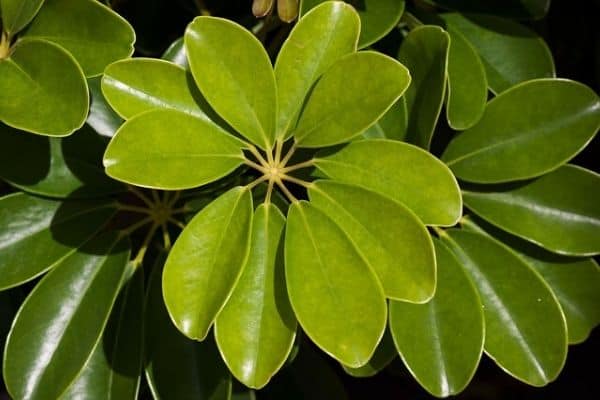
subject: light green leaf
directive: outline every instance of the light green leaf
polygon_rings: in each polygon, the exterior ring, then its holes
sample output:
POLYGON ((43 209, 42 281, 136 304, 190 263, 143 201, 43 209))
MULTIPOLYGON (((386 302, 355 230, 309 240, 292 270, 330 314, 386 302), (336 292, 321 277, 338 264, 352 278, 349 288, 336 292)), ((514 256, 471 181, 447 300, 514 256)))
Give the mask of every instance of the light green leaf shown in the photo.
POLYGON ((293 131, 299 113, 304 103, 305 98, 315 81, 334 63, 343 56, 356 51, 357 43, 360 29, 360 19, 352 7, 339 1, 325 3, 316 7, 300 19, 284 43, 279 53, 275 66, 275 75, 278 92, 278 101, 279 105, 277 127, 277 135, 288 137, 293 131))
POLYGON ((261 204, 254 213, 249 255, 241 276, 225 306, 215 321, 215 337, 221 353, 233 375, 246 386, 258 389, 266 385, 273 375, 279 370, 286 360, 292 348, 297 325, 293 311, 290 306, 285 284, 285 274, 283 260, 283 243, 282 236, 285 223, 285 219, 276 206, 261 204))
POLYGON ((448 28, 451 43, 448 54, 448 90, 446 102, 446 115, 450 127, 456 130, 466 130, 476 124, 483 114, 487 100, 487 81, 483 64, 476 50, 464 37, 460 32, 452 28, 448 28))
POLYGON ((29 24, 39 11, 45 0, 0 0, 0 13, 2 20, 2 30, 13 36, 29 24))
POLYGON ((108 66, 102 79, 102 92, 113 109, 124 119, 128 119, 148 110, 163 109, 173 109, 207 121, 211 121, 198 103, 200 96, 190 75, 182 68, 170 62, 156 59, 142 58, 135 58, 119 61, 108 66))
POLYGON ((104 150, 107 142, 86 125, 75 134, 64 138, 53 138, 36 135, 14 129, 0 123, 0 140, 2 144, 0 148, 0 177, 12 185, 24 191, 49 197, 67 198, 71 199, 78 198, 100 197, 119 192, 125 190, 124 186, 106 176, 101 163, 104 150), (27 155, 27 162, 23 162, 23 155, 27 155))
POLYGON ((322 147, 346 142, 361 133, 375 122, 394 104, 407 88, 411 79, 408 70, 396 60, 377 52, 367 51, 347 55, 336 62, 323 75, 314 86, 299 118, 297 126, 293 134, 300 147, 322 147), (372 79, 373 71, 377 71, 377 79, 372 79))
POLYGON ((383 290, 374 274, 362 258, 350 240, 336 223, 308 202, 302 201, 291 204, 289 211, 286 230, 285 255, 286 281, 291 303, 297 318, 305 333, 324 351, 343 364, 355 368, 362 366, 370 360, 384 332, 386 323, 386 305, 383 290))
POLYGON ((73 55, 87 76, 93 76, 100 75, 108 64, 117 60, 128 57, 133 53, 133 46, 135 39, 135 32, 126 20, 106 6, 95 0, 46 0, 44 5, 23 36, 33 38, 46 40, 58 44, 73 55))
MULTIPOLYGON (((348 3, 352 4, 360 16, 361 24, 361 31, 359 43, 359 48, 365 48, 379 40, 393 29, 399 22, 405 7, 405 0, 369 0, 355 1, 349 0, 348 3)), ((322 0, 302 0, 301 5, 301 13, 302 15, 320 3, 329 3, 328 1, 322 0)))
POLYGON ((137 400, 142 362, 144 286, 143 269, 138 269, 123 287, 115 303, 102 337, 79 376, 60 398, 62 400, 99 399, 103 398, 125 400, 137 400))
POLYGON ((440 27, 429 25, 424 25, 416 28, 409 33, 403 41, 399 51, 398 58, 410 71, 412 78, 412 82, 405 95, 408 113, 407 141, 426 149, 429 147, 445 96, 448 71, 448 57, 450 42, 450 36, 440 27))
POLYGON ((197 187, 214 181, 229 174, 243 163, 242 145, 240 141, 227 133, 214 124, 175 110, 161 109, 146 112, 126 121, 113 138, 106 151, 103 163, 109 176, 122 181, 140 186, 165 189, 183 189, 197 187))
POLYGON ((129 254, 128 245, 115 234, 108 234, 94 239, 78 251, 65 259, 36 286, 20 308, 8 337, 4 357, 3 373, 8 391, 13 398, 34 400, 41 399, 55 400, 64 392, 80 373, 99 341, 120 288, 125 278, 130 272, 127 265, 129 254))
POLYGON ((180 37, 173 42, 171 44, 163 54, 161 57, 164 60, 169 61, 185 69, 186 70, 190 70, 184 43, 184 38, 180 37))
POLYGON ((375 191, 403 204, 413 211, 425 225, 439 225, 452 226, 459 220, 462 210, 462 201, 457 182, 451 172, 443 163, 426 151, 410 144, 389 140, 362 140, 350 144, 332 155, 316 157, 315 162, 318 169, 334 180, 356 185, 375 191))
POLYGON ((463 192, 465 203, 474 213, 502 229, 559 254, 586 256, 600 253, 600 211, 597 201, 600 189, 600 176, 593 172, 576 166, 566 165, 553 172, 534 180, 514 185, 479 187, 463 192))
POLYGON ((444 19, 449 29, 457 30, 476 48, 484 64, 489 88, 495 93, 499 93, 518 83, 536 78, 555 77, 554 65, 551 53, 543 39, 530 29, 516 22, 498 17, 474 14, 464 15, 457 13, 439 14, 444 19))
POLYGON ((0 120, 13 127, 35 133, 51 136, 67 136, 82 126, 87 116, 89 99, 87 85, 83 73, 73 57, 59 46, 43 40, 23 39, 15 44, 9 58, 0 60, 0 120))
POLYGON ((0 198, 0 289, 5 289, 19 285, 32 279, 55 266, 74 253, 102 227, 112 216, 115 212, 114 206, 104 201, 68 202, 63 203, 27 195, 23 193, 16 193, 0 198))
POLYGON ((441 237, 457 257, 477 288, 483 305, 486 328, 484 350, 505 371, 516 378, 534 386, 543 386, 557 377, 565 362, 567 350, 567 335, 565 318, 555 296, 541 277, 510 249, 484 235, 452 229, 441 237))
POLYGON ((188 27, 184 36, 185 46, 191 70, 195 80, 203 95, 218 114, 241 134, 263 149, 270 148, 274 142, 277 106, 275 78, 269 57, 262 45, 253 34, 234 22, 219 18, 202 16, 196 18, 188 27))
POLYGON ((101 77, 91 77, 87 81, 90 92, 90 108, 86 123, 92 128, 101 136, 112 137, 124 121, 120 116, 118 116, 108 103, 101 90, 101 77))
POLYGON ((417 216, 400 203, 372 191, 351 185, 324 180, 315 182, 309 189, 310 202, 330 217, 346 234, 354 244, 364 260, 376 274, 387 298, 420 303, 428 301, 434 294, 436 283, 436 264, 433 246, 428 232, 417 216))
POLYGON ((487 14, 522 20, 533 19, 540 19, 544 17, 548 11, 550 4, 550 0, 488 0, 484 1, 476 0, 423 0, 427 3, 450 9, 466 12, 487 14))
POLYGON ((458 261, 444 244, 434 239, 438 268, 439 278, 435 295, 427 304, 414 304, 392 301, 390 305, 390 325, 395 343, 406 366, 418 382, 430 393, 439 397, 444 397, 459 393, 465 388, 475 373, 483 350, 485 326, 481 303, 475 288, 462 269, 458 261))
POLYGON ((536 177, 554 169, 565 163, 585 147, 594 136, 600 127, 600 100, 593 90, 582 84, 573 81, 558 79, 541 79, 526 82, 504 92, 489 102, 481 119, 475 126, 456 137, 445 150, 442 158, 458 177, 471 182, 488 183, 505 182, 536 177))
POLYGON ((365 378, 374 376, 383 370, 387 365, 391 363, 398 354, 396 349, 389 329, 386 329, 383 337, 369 362, 363 366, 356 368, 351 368, 341 364, 344 371, 351 376, 358 378, 365 378))
POLYGON ((219 354, 212 337, 200 343, 189 339, 179 332, 171 321, 164 302, 161 281, 163 270, 164 256, 160 255, 157 259, 150 278, 146 299, 145 313, 145 335, 146 377, 154 398, 168 400, 188 400, 195 399, 218 400, 229 400, 232 386, 231 377, 219 354))
POLYGON ((249 249, 252 219, 252 198, 249 190, 244 187, 236 187, 222 195, 207 206, 193 218, 178 238, 168 257, 163 275, 163 286, 165 303, 173 321, 179 330, 191 339, 204 340, 211 325, 229 297, 240 275, 247 258, 249 249))

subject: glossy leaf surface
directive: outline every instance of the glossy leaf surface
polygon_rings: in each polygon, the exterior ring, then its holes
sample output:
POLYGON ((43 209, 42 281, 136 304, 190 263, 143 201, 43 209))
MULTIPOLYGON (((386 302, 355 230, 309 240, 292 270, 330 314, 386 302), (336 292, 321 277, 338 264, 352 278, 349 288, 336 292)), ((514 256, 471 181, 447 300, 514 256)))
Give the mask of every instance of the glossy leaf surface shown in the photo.
POLYGON ((532 79, 539 78, 554 77, 555 73, 553 60, 550 51, 544 41, 535 32, 516 22, 498 17, 472 14, 466 15, 454 13, 440 14, 450 29, 454 29, 460 32, 477 50, 484 64, 489 88, 495 93, 499 93, 518 83, 532 79))
POLYGON ((351 185, 324 180, 316 182, 309 190, 310 201, 333 220, 346 234, 355 245, 358 251, 376 274, 384 290, 385 297, 419 303, 427 302, 434 294, 436 283, 436 264, 433 246, 428 232, 417 216, 401 204, 375 192, 351 185))
POLYGON ((24 33, 24 37, 43 39, 56 43, 73 55, 87 76, 100 75, 106 66, 112 62, 130 56, 133 52, 133 44, 135 40, 135 34, 128 22, 106 6, 95 0, 45 0, 44 5, 32 23, 24 33))
POLYGON ((409 69, 412 79, 411 84, 406 93, 408 115, 407 140, 423 148, 428 149, 432 138, 434 129, 438 119, 445 96, 448 71, 448 55, 450 43, 450 38, 447 32, 436 26, 425 25, 412 30, 403 41, 397 58, 409 69))
POLYGON ((375 122, 394 104, 407 88, 411 80, 408 70, 395 60, 380 53, 366 51, 348 55, 340 59, 327 70, 314 86, 300 116, 293 135, 301 147, 322 147, 342 143, 358 135, 375 122), (373 71, 377 71, 377 80, 372 79, 373 71))
POLYGON ((360 20, 353 8, 342 2, 325 2, 301 18, 292 31, 280 50, 275 66, 275 75, 278 93, 278 111, 277 134, 282 136, 292 132, 305 98, 314 82, 334 63, 344 55, 355 52, 360 29, 360 20))
POLYGON ((283 242, 282 235, 286 220, 276 206, 260 204, 254 213, 249 255, 241 276, 225 306, 215 321, 215 337, 221 353, 233 375, 245 385, 257 389, 263 387, 285 362, 291 350, 296 330, 296 320, 287 295, 283 259, 283 242))
POLYGON ((14 46, 9 58, 0 60, 0 94, 0 120, 8 125, 35 133, 51 136, 66 136, 82 126, 87 116, 89 99, 85 76, 73 57, 59 46, 43 40, 23 39, 14 46))
POLYGON ((553 293, 538 274, 533 271, 525 262, 505 246, 484 235, 451 229, 442 237, 457 257, 477 288, 482 302, 486 327, 484 350, 500 367, 513 376, 533 386, 542 386, 555 379, 564 365, 567 349, 567 336, 565 318, 553 293))
POLYGON ((478 215, 500 228, 557 253, 576 255, 591 255, 600 253, 600 212, 597 201, 600 189, 600 176, 588 170, 576 166, 566 165, 555 171, 534 180, 515 185, 485 187, 477 191, 463 191, 465 204, 478 215))
POLYGON ((109 220, 116 210, 108 202, 74 202, 64 203, 31 196, 21 193, 16 193, 0 198, 0 288, 5 289, 24 283, 58 264, 73 253, 109 220))
POLYGON ((552 170, 565 163, 583 149, 594 136, 600 127, 600 98, 587 86, 573 81, 553 79, 544 79, 531 81, 521 84, 502 93, 487 104, 483 117, 475 126, 456 137, 447 148, 442 158, 458 177, 471 182, 488 183, 504 182, 535 177, 552 170))
POLYGON ((145 316, 145 335, 146 377, 153 395, 155 399, 174 400, 191 400, 196 399, 219 400, 229 400, 231 392, 231 377, 219 354, 216 346, 212 338, 200 343, 185 337, 173 324, 168 313, 164 302, 161 281, 164 257, 160 256, 157 260, 150 278, 146 299, 145 316))
POLYGON ((252 217, 252 199, 249 189, 236 187, 222 195, 207 206, 193 218, 178 238, 168 257, 163 275, 164 298, 171 318, 180 331, 192 339, 203 340, 206 336, 211 325, 229 297, 240 275, 248 254, 250 240, 252 217))
POLYGON ((182 36, 171 44, 163 54, 161 58, 165 60, 169 61, 189 71, 189 65, 185 49, 184 40, 182 36))
POLYGON ((487 79, 483 64, 476 50, 464 37, 459 31, 449 28, 448 31, 451 42, 448 54, 448 90, 446 102, 446 114, 449 125, 456 130, 464 130, 476 124, 483 114, 487 100, 487 79))
MULTIPOLYGON (((361 24, 361 31, 359 43, 359 47, 362 48, 369 46, 383 37, 397 25, 401 17, 404 10, 405 4, 405 0, 365 0, 361 1, 348 1, 356 10, 360 16, 361 24)), ((302 0, 301 7, 301 13, 304 14, 319 3, 323 3, 325 0, 302 0)))
POLYGON ((425 2, 437 5, 446 8, 466 12, 487 14, 509 18, 520 19, 538 19, 544 17, 548 11, 550 4, 550 0, 488 0, 484 1, 474 0, 424 0, 425 2))
POLYGON ((339 181, 364 187, 389 197, 403 204, 413 211, 426 225, 454 225, 461 216, 462 202, 457 182, 448 168, 440 161, 429 153, 415 146, 391 140, 365 140, 352 143, 332 155, 316 157, 316 167, 331 178, 339 181))
POLYGON ((383 370, 398 354, 396 349, 389 329, 386 329, 383 337, 373 355, 367 364, 357 368, 352 368, 342 365, 345 372, 351 376, 358 378, 365 378, 374 376, 383 370))
POLYGON ((154 110, 139 115, 125 122, 110 142, 104 157, 104 165, 109 176, 122 181, 140 186, 167 189, 180 189, 196 187, 209 183, 227 175, 241 165, 243 161, 241 142, 218 127, 214 124, 174 110, 154 110))
POLYGON ((0 15, 2 15, 2 27, 4 31, 12 35, 15 34, 26 26, 36 15, 43 4, 45 0, 0 0, 0 15))
POLYGON ((369 361, 382 337, 386 322, 386 305, 383 291, 375 276, 343 231, 326 215, 308 202, 302 201, 290 205, 286 230, 285 253, 286 282, 291 303, 297 318, 305 333, 324 351, 340 362, 351 367, 360 367, 369 361))
POLYGON ((90 108, 86 123, 97 132, 100 136, 112 137, 124 121, 112 108, 108 103, 101 90, 101 77, 92 77, 87 80, 90 93, 90 108))
POLYGON ((89 127, 85 125, 75 134, 65 138, 54 138, 31 134, 0 124, 0 139, 2 143, 0 147, 0 177, 19 189, 32 193, 50 197, 67 198, 101 197, 124 190, 122 185, 106 176, 101 164, 102 156, 107 143, 89 127), (27 163, 23 162, 23 155, 27 155, 27 163))
POLYGON ((103 398, 129 400, 137 399, 142 363, 144 287, 144 281, 142 270, 137 270, 122 289, 116 301, 106 327, 100 340, 81 373, 61 398, 61 400, 98 399, 103 398))
POLYGON ((236 23, 223 19, 203 16, 195 19, 188 27, 185 34, 185 45, 191 70, 195 80, 203 95, 218 114, 241 134, 262 148, 270 147, 274 142, 277 105, 275 79, 270 60, 262 45, 254 35, 236 23))
POLYGON ((190 75, 182 68, 170 62, 161 60, 145 58, 134 58, 113 63, 106 70, 102 79, 102 90, 112 108, 116 110, 123 118, 128 119, 145 111, 159 109, 170 109, 177 110, 204 120, 210 121, 195 99, 195 96, 199 96, 190 75))
POLYGON ((472 378, 477 368, 483 349, 485 330, 482 308, 477 291, 461 267, 458 261, 446 246, 438 240, 434 240, 435 246, 439 278, 435 295, 427 304, 411 304, 403 302, 392 301, 390 305, 390 325, 396 346, 405 364, 417 381, 428 391, 435 396, 444 397, 461 392, 472 378))
POLYGON ((4 376, 9 393, 16 399, 57 399, 75 379, 92 353, 100 338, 124 278, 128 273, 127 262, 129 258, 129 250, 125 243, 117 240, 116 235, 106 235, 89 242, 86 246, 64 260, 35 287, 19 310, 8 338, 4 358, 4 376))

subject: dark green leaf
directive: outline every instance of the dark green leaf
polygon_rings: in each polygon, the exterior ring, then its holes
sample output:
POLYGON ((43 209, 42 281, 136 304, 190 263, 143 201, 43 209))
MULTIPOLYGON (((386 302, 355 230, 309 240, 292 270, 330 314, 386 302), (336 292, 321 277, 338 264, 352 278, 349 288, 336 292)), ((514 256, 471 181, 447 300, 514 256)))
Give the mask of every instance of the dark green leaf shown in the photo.
POLYGON ((382 138, 393 139, 399 141, 404 141, 407 133, 408 117, 406 102, 406 99, 403 95, 395 104, 373 125, 363 132, 363 137, 367 139, 373 139, 382 138))
POLYGON ((423 0, 427 3, 434 4, 446 8, 466 12, 487 14, 517 19, 539 19, 544 17, 548 11, 550 4, 550 0, 487 0, 483 1, 477 0, 423 0))
POLYGON ((238 280, 246 261, 249 249, 253 209, 250 191, 244 187, 236 187, 219 197, 197 214, 182 232, 172 249, 167 260, 163 276, 164 298, 171 318, 180 331, 192 339, 203 340, 216 317, 223 307, 238 280))
POLYGON ((122 118, 118 116, 108 103, 101 90, 101 77, 92 77, 87 80, 90 93, 90 108, 86 123, 96 131, 100 135, 108 137, 112 137, 124 121, 122 118))
POLYGON ((189 71, 189 64, 187 59, 187 55, 185 49, 184 40, 182 36, 171 44, 163 54, 161 58, 165 60, 169 61, 189 71))
POLYGON ((462 202, 457 182, 448 168, 440 161, 429 153, 415 146, 391 140, 362 140, 350 144, 332 155, 318 157, 315 161, 317 168, 331 178, 339 181, 364 187, 389 197, 403 204, 413 211, 426 225, 442 225, 453 226, 461 216, 462 202))
POLYGON ((398 354, 396 349, 389 329, 387 329, 374 354, 366 365, 356 368, 352 368, 342 365, 345 372, 351 376, 358 378, 365 378, 374 376, 383 370, 398 354))
POLYGON ((9 34, 13 36, 26 26, 36 15, 43 4, 45 0, 0 0, 0 14, 2 18, 2 29, 9 34))

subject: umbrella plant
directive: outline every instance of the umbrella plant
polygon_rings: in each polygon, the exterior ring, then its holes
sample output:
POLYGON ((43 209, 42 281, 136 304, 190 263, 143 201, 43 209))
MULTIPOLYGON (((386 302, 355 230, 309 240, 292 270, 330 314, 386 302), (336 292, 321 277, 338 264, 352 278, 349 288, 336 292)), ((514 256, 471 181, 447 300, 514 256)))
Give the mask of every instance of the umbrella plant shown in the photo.
MULTIPOLYGON (((265 46, 252 31, 228 19, 207 15, 205 8, 161 58, 130 57, 133 33, 128 24, 107 7, 92 0, 0 1, 3 40, 0 51, 0 178, 14 189, 0 199, 0 332, 7 331, 2 374, 9 393, 15 399, 138 398, 143 375, 153 398, 231 398, 232 393, 268 398, 291 394, 312 398, 344 398, 336 378, 309 341, 354 377, 372 377, 398 357, 423 388, 439 398, 459 393, 469 384, 484 353, 510 375, 532 386, 544 386, 556 378, 564 365, 569 344, 583 342, 600 320, 600 270, 592 257, 600 252, 600 179, 595 172, 568 163, 592 140, 600 126, 600 98, 582 83, 556 77, 552 56, 542 38, 518 21, 543 17, 549 2, 532 2, 531 8, 475 6, 469 2, 339 1, 277 1, 279 16, 286 22, 300 16, 279 46, 265 46), (91 24, 64 26, 57 18, 79 18, 91 24), (100 25, 99 32, 81 27, 100 25)), ((252 11, 272 22, 274 1, 256 1, 252 11)))

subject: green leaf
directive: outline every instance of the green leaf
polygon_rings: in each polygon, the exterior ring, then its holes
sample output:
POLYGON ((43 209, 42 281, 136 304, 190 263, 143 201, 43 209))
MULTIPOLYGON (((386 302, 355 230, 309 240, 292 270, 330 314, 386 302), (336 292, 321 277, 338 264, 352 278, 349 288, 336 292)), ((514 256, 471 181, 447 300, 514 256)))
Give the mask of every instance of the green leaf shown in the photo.
POLYGON ((204 399, 211 400, 229 400, 231 393, 231 377, 220 356, 212 337, 200 343, 189 339, 179 332, 171 321, 164 302, 161 281, 164 257, 159 256, 151 274, 146 300, 145 315, 145 335, 146 377, 154 399, 177 400, 204 399))
POLYGON ((93 399, 110 398, 122 400, 137 400, 142 362, 144 286, 143 270, 139 269, 135 273, 123 287, 116 301, 102 337, 81 373, 60 399, 65 400, 93 399))
POLYGON ((516 378, 534 386, 543 386, 557 377, 565 362, 567 349, 567 335, 565 318, 555 296, 541 277, 510 249, 484 235, 453 229, 441 237, 449 245, 478 289, 483 306, 486 328, 484 350, 505 371, 516 378))
POLYGON ((341 57, 356 50, 360 28, 360 19, 352 7, 338 1, 325 3, 316 7, 300 19, 284 43, 279 53, 275 66, 275 75, 278 92, 278 101, 279 105, 277 125, 277 135, 288 137, 292 133, 306 97, 315 81, 333 64, 341 57))
POLYGON ((106 141, 86 125, 75 134, 65 138, 53 138, 36 135, 14 129, 0 123, 0 140, 2 144, 0 148, 0 177, 12 185, 25 191, 49 197, 70 198, 100 197, 119 192, 124 190, 123 185, 107 177, 101 163, 106 141), (27 155, 27 162, 23 162, 23 155, 27 155))
POLYGON ((242 135, 263 149, 270 148, 274 142, 277 106, 275 78, 269 57, 262 45, 253 34, 234 22, 219 18, 202 16, 196 18, 187 28, 184 38, 186 50, 192 74, 203 95, 218 114, 242 135))
POLYGON ((315 182, 309 189, 310 202, 330 217, 346 234, 353 243, 364 260, 376 274, 387 298, 420 303, 428 301, 434 294, 436 283, 436 264, 433 246, 428 232, 417 216, 400 203, 374 192, 356 186, 324 180, 315 182))
POLYGON ((184 38, 180 37, 173 42, 171 44, 163 54, 161 58, 167 61, 169 61, 185 69, 186 70, 190 70, 184 43, 184 38))
POLYGON ((440 14, 446 23, 449 29, 459 31, 477 50, 484 64, 489 88, 495 93, 499 93, 518 83, 536 78, 555 77, 554 65, 551 53, 543 39, 530 29, 518 23, 498 17, 474 14, 466 15, 456 13, 440 14))
POLYGON ((102 79, 102 92, 113 109, 124 119, 128 119, 148 110, 163 109, 173 109, 210 122, 212 122, 196 101, 198 94, 190 75, 182 68, 170 62, 162 60, 145 58, 135 58, 119 61, 108 66, 102 79))
POLYGON ((548 11, 550 4, 550 0, 488 0, 484 1, 474 0, 423 0, 427 3, 450 9, 466 12, 487 14, 522 20, 533 19, 540 19, 544 17, 548 11))
POLYGON ((592 329, 600 324, 600 273, 600 269, 594 259, 586 259, 563 256, 551 253, 541 248, 502 231, 480 220, 476 223, 470 218, 464 222, 465 229, 486 233, 508 245, 542 276, 557 297, 567 321, 569 344, 582 343, 589 335, 592 329))
POLYGON ((351 368, 342 364, 342 367, 346 373, 353 377, 360 378, 365 378, 374 376, 383 370, 398 354, 396 349, 389 329, 386 329, 383 337, 369 362, 363 366, 356 368, 351 368))
MULTIPOLYGON (((405 7, 405 0, 363 0, 361 1, 346 1, 355 7, 360 17, 361 25, 361 29, 359 43, 359 48, 364 48, 376 42, 397 26, 399 22, 405 7)), ((301 13, 302 15, 320 3, 330 3, 324 0, 302 0, 301 5, 301 13)))
POLYGON ((536 177, 555 169, 573 157, 588 144, 600 127, 600 99, 589 87, 573 81, 553 79, 542 79, 525 82, 504 92, 489 102, 481 119, 475 126, 456 137, 447 148, 442 158, 458 177, 471 182, 488 183, 505 182, 536 177))
POLYGON ((31 196, 21 193, 15 193, 10 195, 0 198, 0 289, 5 289, 19 285, 32 279, 59 264, 74 253, 102 227, 115 213, 115 208, 111 203, 94 201, 80 202, 59 202, 31 196))
POLYGON ((425 225, 442 225, 453 226, 461 216, 462 202, 457 182, 450 171, 443 163, 426 151, 410 144, 389 140, 362 140, 350 144, 330 156, 318 156, 315 160, 316 167, 332 179, 366 188, 387 196, 403 204, 413 211, 425 225))
POLYGON ((438 397, 444 397, 459 393, 465 388, 475 373, 483 350, 485 326, 481 303, 475 288, 462 269, 458 261, 444 244, 434 239, 439 278, 435 295, 427 304, 414 304, 392 301, 390 305, 390 326, 395 343, 406 366, 418 382, 429 392, 438 397))
POLYGON ((446 81, 448 73, 448 58, 450 43, 450 36, 440 27, 429 25, 417 27, 408 34, 402 43, 397 57, 410 71, 412 78, 412 82, 405 95, 408 113, 407 140, 423 148, 428 149, 430 144, 437 121, 440 114, 446 91, 446 81))
POLYGON ((408 117, 405 97, 401 97, 376 123, 363 132, 363 138, 368 139, 379 139, 383 138, 392 139, 399 141, 404 141, 407 133, 408 117))
POLYGON ((362 258, 348 237, 329 217, 310 203, 303 201, 292 203, 289 210, 286 231, 285 254, 286 281, 291 303, 297 318, 305 333, 324 351, 343 364, 354 368, 362 366, 370 360, 384 332, 386 323, 386 303, 382 288, 374 274, 362 258))
POLYGON ((77 377, 99 341, 124 278, 130 271, 128 267, 129 249, 117 235, 110 234, 96 238, 81 249, 64 260, 37 285, 20 308, 8 337, 4 357, 3 371, 7 389, 13 398, 24 399, 57 399, 77 377))
POLYGON ((250 246, 250 252, 241 276, 225 306, 215 321, 215 337, 221 353, 232 374, 246 386, 258 389, 266 385, 273 375, 279 370, 286 360, 291 350, 296 330, 296 321, 289 302, 285 284, 282 235, 286 220, 276 206, 260 204, 254 214, 250 246))
POLYGON ((0 0, 0 13, 2 20, 2 30, 13 36, 29 24, 39 11, 45 0, 0 0))
POLYGON ((187 189, 207 184, 229 174, 243 163, 242 143, 214 124, 175 110, 162 109, 145 112, 125 122, 111 141, 104 156, 104 165, 109 176, 122 181, 140 186, 165 189, 187 189))
POLYGON ((95 0, 46 0, 44 5, 23 36, 33 38, 46 40, 58 44, 73 55, 87 76, 101 75, 105 67, 112 62, 130 56, 134 51, 135 32, 126 20, 106 6, 95 0))
POLYGON ((43 40, 23 39, 15 43, 9 58, 0 59, 0 95, 0 120, 13 127, 39 134, 51 136, 67 136, 82 126, 87 116, 89 99, 87 85, 83 73, 73 57, 61 47, 43 40))
POLYGON ((112 137, 123 123, 123 119, 118 115, 115 112, 108 103, 101 90, 101 77, 91 77, 87 81, 90 92, 90 110, 86 122, 99 135, 108 137, 112 137))
POLYGON ((600 253, 600 211, 597 200, 600 188, 600 176, 593 172, 576 166, 566 165, 548 174, 534 180, 517 184, 476 188, 463 191, 465 203, 474 213, 502 229, 543 247, 555 253, 584 256, 600 253))
POLYGON ((300 147, 323 147, 345 142, 358 135, 374 123, 394 104, 407 88, 411 79, 408 70, 396 60, 377 52, 366 51, 347 55, 332 65, 315 84, 299 118, 297 126, 293 134, 300 147), (377 79, 372 79, 373 71, 377 71, 377 79))
POLYGON ((487 100, 487 81, 484 66, 475 49, 459 31, 449 27, 448 31, 451 43, 448 54, 448 91, 446 101, 446 115, 450 127, 456 130, 468 129, 477 123, 483 114, 487 100))
POLYGON ((165 303, 173 321, 179 330, 191 339, 204 340, 211 325, 229 297, 241 273, 249 251, 252 217, 252 200, 250 190, 244 187, 236 187, 222 195, 207 206, 193 218, 178 238, 168 257, 163 275, 163 286, 165 303))

